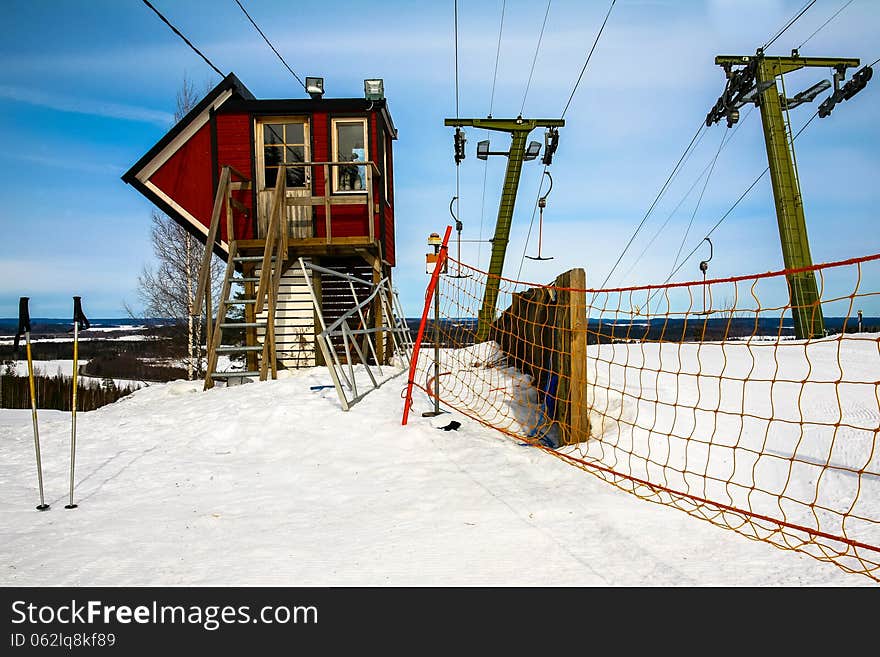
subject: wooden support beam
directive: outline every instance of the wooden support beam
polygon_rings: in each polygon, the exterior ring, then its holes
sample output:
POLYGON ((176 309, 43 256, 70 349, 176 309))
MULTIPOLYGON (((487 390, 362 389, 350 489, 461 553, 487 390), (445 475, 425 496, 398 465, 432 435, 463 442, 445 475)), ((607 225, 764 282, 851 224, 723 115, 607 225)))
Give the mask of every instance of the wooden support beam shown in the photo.
MULTIPOLYGON (((258 342, 257 335, 259 330, 255 327, 249 327, 245 329, 245 346, 257 346, 258 342)), ((245 304, 244 309, 244 321, 250 324, 256 323, 257 319, 256 315, 257 311, 254 304, 245 304)), ((247 371, 257 371, 257 353, 249 350, 246 354, 247 371)), ((244 293, 246 298, 255 298, 256 290, 256 285, 252 282, 246 282, 244 285, 244 293)), ((244 277, 253 279, 256 268, 253 264, 248 264, 242 269, 244 277)))
POLYGON ((590 428, 586 396, 586 358, 587 346, 586 323, 586 278, 584 269, 577 268, 566 272, 556 278, 557 296, 556 306, 554 370, 558 376, 556 417, 561 430, 560 443, 567 445, 588 441, 590 428))
POLYGON ((201 306, 210 270, 211 260, 213 256, 213 246, 217 240, 220 214, 223 206, 223 202, 226 197, 231 173, 229 167, 224 167, 216 192, 214 204, 204 251, 200 267, 198 283, 196 288, 193 314, 198 317, 201 312, 201 306))
MULTIPOLYGON (((325 341, 318 337, 320 330, 320 319, 316 309, 313 316, 314 336, 315 345, 314 349, 316 366, 324 366, 328 365, 324 352, 326 348, 325 341)), ((319 272, 313 272, 311 279, 312 281, 312 286, 317 304, 323 308, 322 280, 319 272)), ((316 257, 310 258, 314 264, 320 265, 320 259, 316 257)))
MULTIPOLYGON (((385 350, 385 341, 386 337, 384 331, 378 330, 373 337, 375 344, 375 349, 378 366, 386 363, 385 350)), ((382 299, 380 295, 377 295, 373 302, 373 325, 375 329, 381 329, 383 326, 383 314, 382 299)), ((372 279, 374 284, 378 285, 382 279, 382 267, 380 258, 374 257, 369 260, 373 270, 372 279)))
POLYGON ((331 186, 330 177, 330 169, 329 165, 325 164, 323 165, 324 181, 324 197, 325 219, 325 236, 327 244, 331 243, 332 238, 331 219, 331 205, 330 190, 331 186))

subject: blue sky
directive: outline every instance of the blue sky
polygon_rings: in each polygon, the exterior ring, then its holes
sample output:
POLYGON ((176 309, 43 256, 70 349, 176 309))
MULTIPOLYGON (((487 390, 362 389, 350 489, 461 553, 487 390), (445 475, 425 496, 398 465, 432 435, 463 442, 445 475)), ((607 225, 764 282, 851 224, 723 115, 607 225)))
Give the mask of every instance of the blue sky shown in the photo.
MULTIPOLYGON (((123 316, 123 302, 136 303, 136 277, 150 258, 150 203, 121 181, 119 176, 170 128, 176 93, 185 74, 199 86, 215 84, 219 77, 138 0, 11 1, 0 27, 0 229, 0 316, 15 316, 18 296, 30 296, 32 316, 68 316, 71 295, 83 295, 86 312, 94 316, 123 316)), ((568 112, 553 167, 555 186, 545 214, 544 250, 556 259, 542 263, 525 260, 520 278, 546 282, 568 267, 585 266, 589 286, 602 282, 695 130, 724 87, 723 72, 712 63, 716 54, 752 54, 804 4, 801 0, 619 1, 568 112)), ((363 78, 381 76, 400 138, 395 147, 398 265, 395 274, 407 314, 418 314, 423 296, 425 236, 446 226, 455 180, 451 133, 442 120, 454 114, 453 2, 370 2, 301 2, 246 0, 242 2, 299 75, 323 75, 327 97, 361 97, 363 78)), ((880 77, 836 109, 829 119, 815 121, 797 142, 797 155, 815 263, 880 252, 875 210, 880 200, 880 77)), ((301 89, 247 21, 233 0, 155 0, 154 4, 225 72, 234 72, 260 98, 303 97, 301 89)), ((556 118, 563 108, 608 5, 606 1, 553 0, 524 115, 556 118)), ((637 264, 636 258, 718 148, 724 124, 709 131, 611 279, 610 284, 656 283, 666 279, 694 207, 694 193, 637 264)), ((711 275, 728 276, 781 268, 782 260, 769 180, 765 178, 715 233, 711 275)), ((460 115, 479 117, 488 114, 502 1, 459 2, 460 115)), ((767 163, 757 110, 722 151, 684 249, 689 252, 767 163)), ((508 0, 493 109, 496 118, 518 114, 546 5, 543 1, 508 0)), ((867 64, 880 57, 880 3, 857 0, 804 47, 800 54, 857 57, 867 64)), ((473 153, 483 134, 469 130, 468 156, 461 166, 461 215, 468 240, 492 233, 505 161, 494 157, 485 165, 473 153), (482 200, 484 165, 488 166, 485 204, 482 200)), ((537 160, 525 166, 505 273, 516 276, 542 167, 537 160)), ((821 0, 769 50, 773 54, 788 54, 842 5, 844 0, 821 0)), ((796 92, 829 74, 817 69, 787 77, 796 92)), ((489 250, 467 244, 463 259, 486 265, 489 250)), ((792 113, 796 130, 813 112, 804 106, 792 113)), ((675 280, 698 278, 696 257, 675 280)), ((880 314, 878 302, 866 298, 865 313, 880 314)), ((878 289, 880 278, 872 273, 866 283, 878 289)))

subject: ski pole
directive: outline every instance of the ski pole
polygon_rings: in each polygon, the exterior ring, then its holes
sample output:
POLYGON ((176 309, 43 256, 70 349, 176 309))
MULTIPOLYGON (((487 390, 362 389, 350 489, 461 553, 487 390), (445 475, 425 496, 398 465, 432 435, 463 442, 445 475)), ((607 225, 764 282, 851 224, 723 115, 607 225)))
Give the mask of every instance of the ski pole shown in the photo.
POLYGON ((73 499, 75 464, 76 430, 77 394, 78 380, 78 330, 81 323, 84 331, 90 327, 89 322, 82 310, 81 303, 81 297, 74 295, 73 328, 74 335, 73 348, 72 393, 71 440, 69 504, 65 505, 65 509, 75 509, 78 505, 74 504, 73 499))
POLYGON ((50 506, 45 503, 42 472, 36 400, 34 373, 30 337, 31 329, 28 306, 29 297, 21 297, 19 307, 19 323, 14 342, 14 349, 16 354, 22 333, 25 337, 28 369, 34 440, 40 502, 36 509, 40 511, 48 510, 50 506))

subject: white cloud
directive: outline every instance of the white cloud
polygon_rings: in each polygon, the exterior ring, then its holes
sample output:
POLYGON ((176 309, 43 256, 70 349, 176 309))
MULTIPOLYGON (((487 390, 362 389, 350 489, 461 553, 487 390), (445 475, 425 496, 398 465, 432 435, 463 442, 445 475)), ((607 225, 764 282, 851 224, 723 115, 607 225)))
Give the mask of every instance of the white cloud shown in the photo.
POLYGON ((91 99, 73 97, 7 85, 0 85, 0 98, 49 108, 61 111, 133 121, 156 124, 166 127, 173 122, 173 115, 166 112, 135 106, 91 99))

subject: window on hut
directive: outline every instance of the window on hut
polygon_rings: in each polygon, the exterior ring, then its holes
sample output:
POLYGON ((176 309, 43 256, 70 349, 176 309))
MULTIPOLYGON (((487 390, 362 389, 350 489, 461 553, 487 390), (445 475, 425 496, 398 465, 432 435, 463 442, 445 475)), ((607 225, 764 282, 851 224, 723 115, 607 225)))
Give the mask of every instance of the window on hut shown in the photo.
MULTIPOLYGON (((367 161, 366 138, 366 119, 339 119, 333 121, 333 148, 334 162, 348 162, 367 161)), ((334 192, 361 192, 366 190, 366 166, 353 164, 334 167, 334 192)))
MULTIPOLYGON (((276 185, 278 173, 287 165, 295 163, 301 163, 305 161, 305 127, 303 123, 264 123, 263 127, 264 155, 264 182, 266 188, 272 188, 276 185)), ((304 187, 309 183, 305 167, 286 167, 286 183, 288 188, 295 187, 304 187)))

